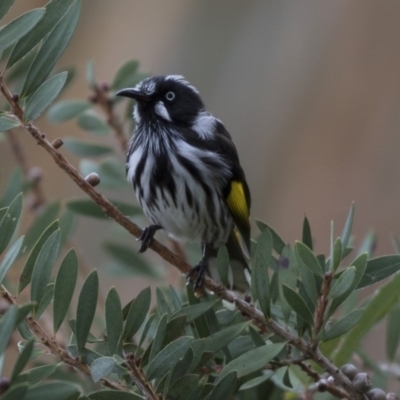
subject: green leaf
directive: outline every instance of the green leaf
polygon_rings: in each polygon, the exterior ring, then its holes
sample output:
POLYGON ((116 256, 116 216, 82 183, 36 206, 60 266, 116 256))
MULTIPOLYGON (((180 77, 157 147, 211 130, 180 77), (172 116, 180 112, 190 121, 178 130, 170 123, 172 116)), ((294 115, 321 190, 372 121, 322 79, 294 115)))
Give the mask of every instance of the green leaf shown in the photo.
POLYGON ((342 255, 346 249, 348 245, 351 233, 352 226, 354 218, 354 202, 353 202, 350 208, 341 236, 341 241, 343 245, 342 247, 343 251, 342 255))
POLYGON ((360 289, 378 282, 392 275, 400 270, 400 255, 387 255, 368 260, 365 272, 357 288, 360 289))
POLYGON ((146 375, 147 380, 151 380, 158 377, 162 377, 181 357, 183 357, 186 352, 190 347, 191 343, 193 339, 187 336, 184 336, 177 339, 169 344, 155 356, 153 360, 150 363, 146 375))
POLYGON ((273 249, 280 255, 285 245, 285 243, 281 237, 276 233, 276 231, 269 226, 263 222, 259 220, 256 220, 256 223, 261 232, 262 232, 267 229, 268 229, 272 237, 273 241, 273 249))
POLYGON ((0 117, 0 132, 4 132, 9 130, 20 126, 20 125, 19 121, 14 118, 14 117, 6 115, 4 115, 0 117))
POLYGON ((236 371, 232 371, 224 376, 215 386, 207 398, 207 400, 211 400, 230 399, 233 394, 235 393, 237 381, 237 375, 236 371))
POLYGON ((394 361, 396 354, 400 341, 400 323, 399 325, 400 317, 400 305, 396 304, 392 309, 388 315, 387 323, 386 336, 386 354, 389 361, 392 362, 394 361))
POLYGON ((14 383, 19 374, 20 374, 30 359, 33 349, 34 343, 34 339, 30 339, 26 344, 18 358, 15 364, 11 374, 11 383, 14 383))
POLYGON ((28 384, 26 383, 20 383, 16 385, 14 385, 7 390, 1 398, 3 400, 23 400, 27 397, 25 397, 26 393, 28 390, 28 384))
POLYGON ((70 383, 63 381, 51 381, 35 386, 29 390, 27 394, 24 398, 24 400, 36 400, 49 399, 66 400, 70 400, 72 397, 80 394, 78 387, 70 383))
MULTIPOLYGON (((22 272, 19 279, 18 288, 17 293, 19 294, 31 281, 32 273, 38 257, 44 245, 52 234, 59 229, 58 221, 54 221, 43 233, 37 241, 30 254, 25 264, 22 272)), ((25 238, 25 246, 27 241, 25 238)))
POLYGON ((331 299, 336 298, 341 296, 349 290, 353 285, 354 280, 356 276, 356 267, 352 266, 352 267, 347 268, 339 277, 334 283, 329 293, 329 296, 331 299))
MULTIPOLYGON (((89 217, 92 217, 106 219, 108 218, 107 214, 95 203, 89 199, 77 199, 73 200, 69 200, 66 204, 67 208, 75 213, 89 217)), ((132 216, 136 215, 141 214, 141 210, 136 206, 116 200, 108 200, 126 216, 132 216)))
POLYGON ((43 83, 28 99, 24 114, 25 120, 30 121, 37 119, 41 114, 57 97, 65 85, 68 73, 66 72, 62 72, 53 76, 43 83))
POLYGON ((22 245, 24 240, 24 236, 22 236, 15 242, 7 252, 4 257, 0 263, 0 285, 2 284, 3 280, 9 269, 12 265, 20 253, 22 245))
POLYGON ((296 314, 298 314, 301 318, 312 326, 313 326, 314 322, 313 320, 313 316, 309 308, 306 303, 300 295, 287 285, 283 285, 282 290, 283 288, 283 293, 288 303, 296 314))
POLYGON ((113 286, 109 291, 106 298, 105 309, 106 331, 109 350, 111 355, 119 353, 119 345, 123 330, 123 320, 121 302, 118 293, 113 286))
POLYGON ((168 318, 171 316, 171 312, 170 308, 162 291, 157 286, 156 290, 157 308, 157 309, 160 316, 161 316, 165 313, 166 313, 168 318))
POLYGON ((65 12, 72 2, 72 0, 53 0, 45 5, 45 14, 30 32, 23 37, 14 47, 9 58, 6 68, 7 70, 9 68, 22 58, 26 56, 53 28, 65 12))
POLYGON ((98 157, 111 154, 114 152, 114 149, 110 146, 87 142, 72 138, 65 137, 63 140, 65 148, 73 154, 82 157, 98 157))
POLYGON ((139 330, 143 323, 149 310, 150 306, 151 299, 151 295, 150 286, 141 291, 135 299, 131 304, 126 321, 124 330, 123 335, 124 341, 131 337, 139 330))
POLYGON ((47 117, 50 122, 57 123, 63 122, 67 121, 76 117, 92 106, 88 101, 82 100, 65 100, 57 103, 51 106, 47 113, 47 117))
POLYGON ((100 380, 108 376, 112 371, 116 363, 115 359, 112 357, 102 357, 93 361, 90 367, 91 369, 91 375, 94 382, 98 382, 100 380))
POLYGON ((96 270, 93 270, 86 279, 83 285, 78 299, 76 323, 76 340, 79 354, 82 355, 90 330, 95 314, 98 296, 99 284, 98 276, 96 270))
POLYGON ((62 262, 56 278, 55 285, 53 309, 53 323, 54 333, 56 333, 64 320, 70 305, 76 285, 78 273, 78 259, 75 250, 71 249, 65 256, 62 262))
POLYGON ((19 194, 12 202, 9 207, 7 213, 5 214, 0 222, 0 253, 1 255, 8 245, 13 235, 19 220, 21 214, 22 208, 22 194, 19 194))
POLYGON ((350 313, 335 323, 329 330, 324 333, 324 341, 328 341, 342 335, 347 332, 355 326, 359 321, 363 313, 363 309, 358 309, 360 310, 355 310, 350 313))
POLYGON ((36 260, 32 273, 31 296, 31 301, 36 302, 39 304, 44 295, 51 275, 52 269, 57 257, 60 243, 60 232, 58 228, 57 230, 53 232, 44 244, 36 260))
POLYGON ((36 90, 46 79, 54 67, 56 63, 64 51, 68 44, 76 27, 79 16, 81 4, 81 0, 75 0, 71 6, 48 35, 44 41, 30 67, 22 90, 21 97, 25 97, 36 91, 36 90))
POLYGON ((223 379, 227 375, 233 371, 237 371, 237 379, 247 375, 259 370, 280 353, 285 347, 285 343, 277 343, 275 344, 268 344, 251 350, 243 354, 237 358, 228 363, 223 369, 219 375, 217 383, 223 379))
POLYGON ((44 295, 37 307, 35 313, 35 319, 39 319, 40 317, 46 309, 53 299, 55 286, 54 283, 49 283, 46 288, 44 295))
POLYGON ((0 327, 0 354, 3 354, 8 345, 8 343, 14 330, 16 324, 18 312, 18 308, 15 306, 10 306, 6 312, 3 316, 1 320, 0 327))
POLYGON ((131 87, 135 81, 135 76, 139 66, 139 62, 135 60, 129 60, 123 64, 116 74, 113 81, 111 85, 111 90, 117 90, 129 87, 131 87))
POLYGON ((27 248, 31 248, 36 242, 39 235, 40 236, 46 228, 56 220, 59 214, 61 206, 59 200, 48 205, 44 208, 36 218, 29 228, 26 234, 25 243, 24 243, 27 248))
MULTIPOLYGON (((0 200, 0 209, 6 207, 8 208, 11 202, 15 199, 18 194, 22 192, 26 189, 26 185, 24 176, 21 167, 15 167, 12 171, 10 176, 4 189, 3 190, 3 194, 0 200)), ((0 221, 1 222, 2 217, 0 221)))
POLYGON ((8 13, 14 2, 14 0, 2 0, 0 4, 0 20, 8 13))
POLYGON ((88 83, 90 88, 92 88, 95 86, 96 82, 94 67, 94 63, 91 59, 87 64, 86 67, 86 79, 88 83))
POLYGON ((102 135, 100 136, 106 135, 110 133, 110 128, 107 124, 102 118, 99 113, 94 110, 87 110, 80 114, 77 119, 77 123, 79 127, 96 135, 102 135))
POLYGON ((333 245, 333 248, 331 249, 330 264, 330 271, 331 271, 335 272, 339 266, 342 259, 343 252, 342 243, 340 238, 337 238, 333 245))
POLYGON ((149 357, 149 362, 151 362, 154 358, 160 351, 162 349, 162 345, 164 341, 167 325, 167 314, 164 314, 159 321, 155 334, 154 338, 152 342, 151 349, 149 357))
POLYGON ((114 390, 107 390, 109 389, 91 393, 85 396, 90 400, 143 400, 143 397, 133 393, 114 390))
POLYGON ((224 286, 226 286, 228 282, 229 270, 230 267, 229 256, 226 246, 221 246, 218 251, 217 258, 217 263, 218 271, 221 282, 224 286))
POLYGON ((296 255, 297 255, 299 262, 308 267, 315 275, 322 276, 322 268, 313 252, 304 244, 300 242, 296 241, 295 246, 296 255))
POLYGON ((118 262, 122 266, 131 271, 137 274, 147 276, 153 278, 158 278, 159 274, 150 263, 146 261, 144 257, 140 256, 134 249, 127 246, 110 242, 106 242, 108 243, 104 243, 104 248, 109 255, 113 258, 113 262, 118 262))
POLYGON ((51 364, 49 365, 45 365, 34 368, 24 372, 16 378, 15 383, 25 382, 32 386, 35 385, 50 376, 57 368, 59 364, 51 364))
POLYGON ((359 344, 361 340, 374 324, 386 315, 397 301, 399 300, 400 294, 399 288, 400 286, 400 274, 396 274, 391 281, 381 286, 363 309, 363 313, 358 323, 344 338, 334 358, 334 365, 342 365, 347 362, 348 358, 359 344))
POLYGON ((203 351, 215 353, 222 349, 222 348, 226 346, 234 339, 239 335, 249 326, 249 322, 245 322, 233 325, 219 331, 205 338, 205 350, 203 351))
POLYGON ((170 388, 166 397, 167 399, 180 400, 186 400, 188 399, 199 398, 194 395, 198 392, 199 376, 192 374, 188 374, 179 378, 174 382, 172 384, 170 388))
POLYGON ((187 322, 190 322, 194 320, 205 313, 209 310, 215 305, 218 300, 217 301, 211 302, 203 302, 198 304, 192 305, 185 307, 178 311, 173 313, 171 317, 171 318, 175 318, 184 315, 187 317, 187 322))
POLYGON ((259 376, 250 380, 245 382, 245 383, 240 386, 239 391, 247 390, 255 387, 259 385, 269 379, 275 372, 276 371, 262 371, 265 373, 261 376, 259 376))
POLYGON ((267 319, 270 315, 270 293, 268 271, 268 262, 271 258, 273 245, 273 240, 269 230, 265 229, 261 234, 257 242, 252 263, 252 278, 253 297, 259 301, 260 307, 267 319))
POLYGON ((179 378, 180 378, 186 374, 192 372, 191 366, 193 361, 193 356, 194 352, 193 347, 188 349, 183 358, 179 359, 171 370, 171 371, 168 376, 168 381, 167 385, 169 389, 179 378))
POLYGON ((312 236, 311 232, 311 228, 308 220, 306 216, 305 215, 303 222, 302 242, 304 244, 311 250, 313 250, 312 236))
POLYGON ((37 23, 43 16, 45 12, 45 8, 36 8, 25 13, 15 19, 6 25, 1 28, 0 33, 0 53, 11 46, 34 27, 37 23))

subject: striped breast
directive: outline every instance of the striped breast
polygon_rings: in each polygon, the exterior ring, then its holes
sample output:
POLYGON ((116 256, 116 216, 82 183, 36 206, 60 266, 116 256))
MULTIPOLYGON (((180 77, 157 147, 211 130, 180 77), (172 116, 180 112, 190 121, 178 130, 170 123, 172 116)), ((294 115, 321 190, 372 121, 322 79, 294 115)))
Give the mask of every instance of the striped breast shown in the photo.
POLYGON ((132 150, 127 161, 127 179, 132 182, 136 196, 148 218, 155 224, 160 224, 173 238, 182 239, 197 240, 208 243, 213 243, 216 247, 226 242, 234 224, 230 213, 220 193, 230 176, 230 172, 221 158, 213 153, 190 145, 182 138, 176 135, 173 141, 170 134, 168 139, 161 141, 139 140, 131 145, 132 150))

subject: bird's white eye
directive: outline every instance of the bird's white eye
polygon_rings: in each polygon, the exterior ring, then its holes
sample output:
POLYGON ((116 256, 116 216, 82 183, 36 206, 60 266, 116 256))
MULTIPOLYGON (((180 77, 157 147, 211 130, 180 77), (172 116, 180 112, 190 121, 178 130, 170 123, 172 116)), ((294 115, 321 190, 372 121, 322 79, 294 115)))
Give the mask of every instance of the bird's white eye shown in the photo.
POLYGON ((166 96, 165 96, 168 101, 171 101, 175 99, 175 93, 171 91, 170 91, 166 93, 166 96))

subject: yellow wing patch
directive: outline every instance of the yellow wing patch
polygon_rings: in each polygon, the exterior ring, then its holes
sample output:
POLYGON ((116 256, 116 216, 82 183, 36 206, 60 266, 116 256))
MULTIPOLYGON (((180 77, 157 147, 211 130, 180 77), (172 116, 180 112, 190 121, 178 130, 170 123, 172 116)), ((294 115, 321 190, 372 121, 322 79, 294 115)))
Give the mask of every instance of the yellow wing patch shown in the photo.
POLYGON ((231 189, 229 194, 227 198, 227 205, 231 212, 234 219, 236 225, 247 247, 249 247, 250 243, 250 234, 249 211, 249 205, 247 204, 246 197, 244 191, 243 184, 238 181, 231 181, 231 189))

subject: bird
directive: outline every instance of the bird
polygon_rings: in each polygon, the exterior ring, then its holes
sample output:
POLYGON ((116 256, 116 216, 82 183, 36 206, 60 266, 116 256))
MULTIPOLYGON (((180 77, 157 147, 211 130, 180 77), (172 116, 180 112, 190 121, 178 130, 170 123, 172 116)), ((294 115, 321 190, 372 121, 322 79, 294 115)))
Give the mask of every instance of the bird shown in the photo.
POLYGON ((248 261, 250 250, 250 213, 251 199, 249 187, 239 160, 238 152, 229 133, 222 122, 207 111, 198 90, 181 75, 166 75, 147 77, 133 87, 121 89, 115 95, 134 99, 133 117, 135 122, 134 132, 129 142, 126 161, 126 173, 128 181, 132 183, 135 194, 145 214, 152 223, 143 230, 138 240, 142 241, 138 253, 146 251, 158 230, 162 229, 174 240, 189 240, 201 243, 202 257, 187 275, 188 282, 198 272, 194 284, 195 291, 202 286, 206 272, 214 278, 216 269, 214 264, 219 248, 225 244, 228 252, 232 272, 234 289, 245 291, 248 287, 245 270, 249 270, 248 261))

